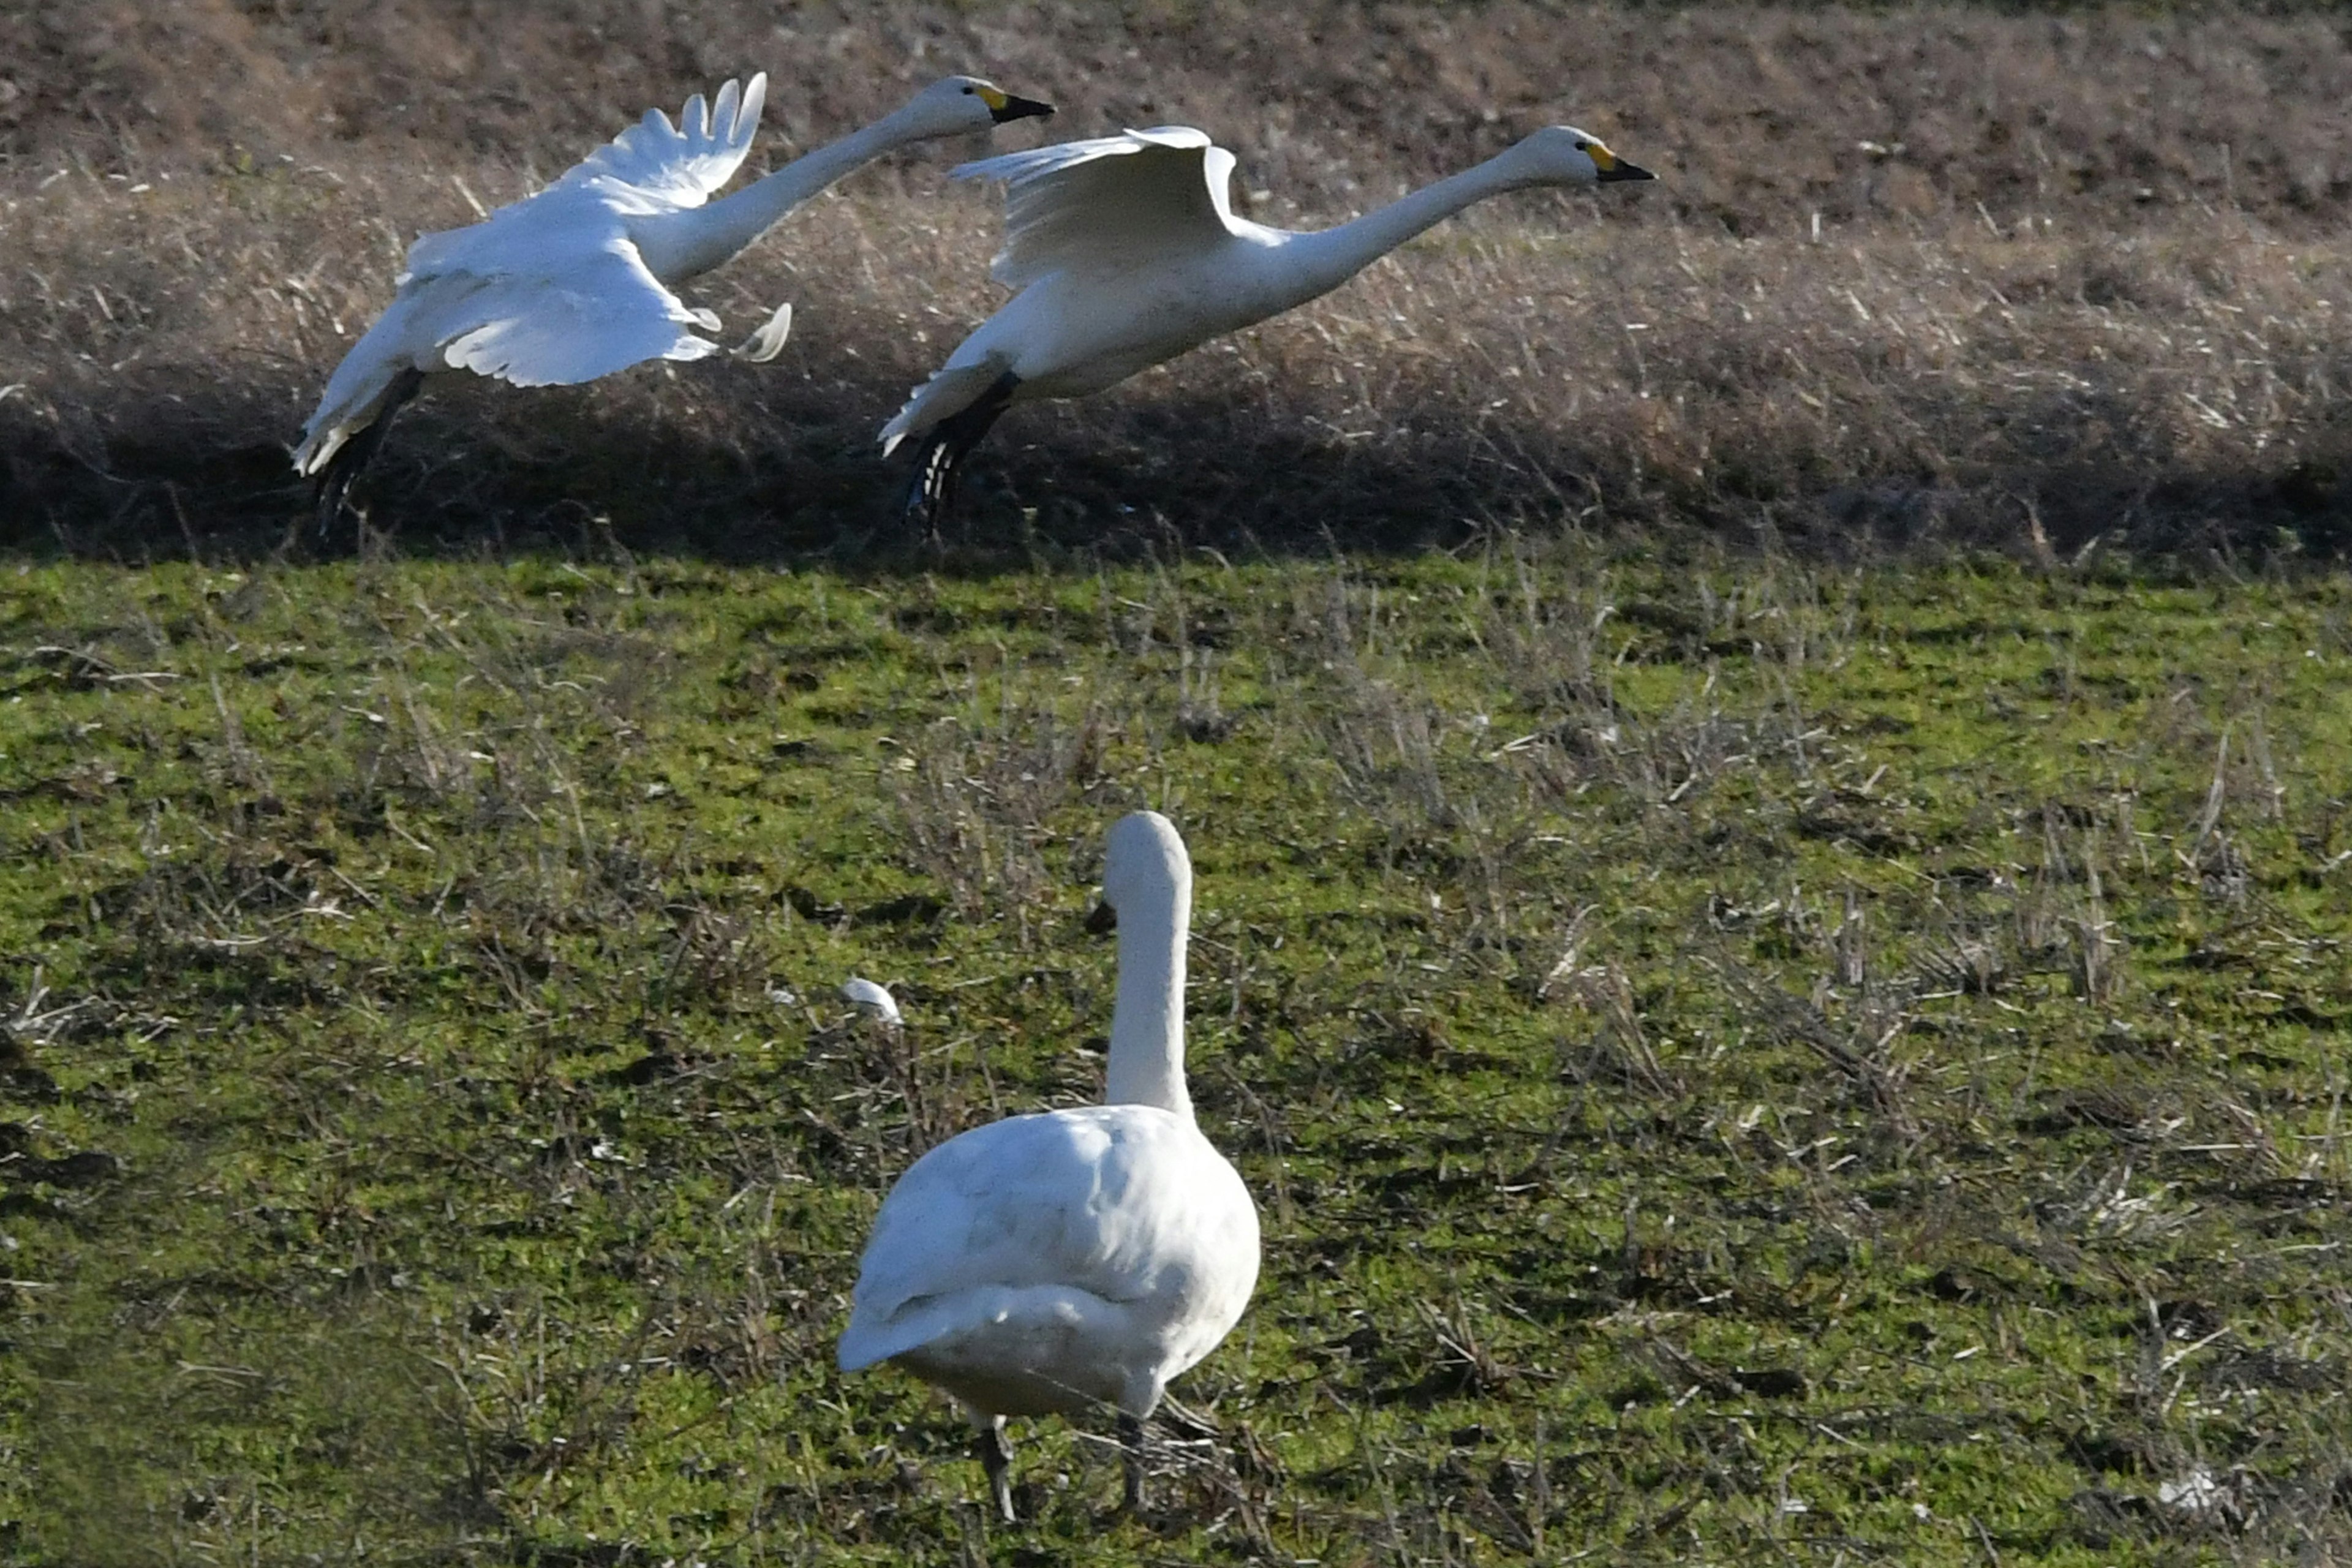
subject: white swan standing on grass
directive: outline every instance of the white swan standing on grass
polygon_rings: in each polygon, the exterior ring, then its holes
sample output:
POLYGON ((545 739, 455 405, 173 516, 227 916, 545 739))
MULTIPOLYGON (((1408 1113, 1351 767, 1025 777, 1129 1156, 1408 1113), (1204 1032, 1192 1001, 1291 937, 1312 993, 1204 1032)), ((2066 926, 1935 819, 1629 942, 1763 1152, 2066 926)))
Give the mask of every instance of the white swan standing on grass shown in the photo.
POLYGON ((838 1358, 845 1372, 891 1360, 958 1398, 979 1429, 978 1448, 999 1511, 1013 1520, 1005 1417, 1115 1407, 1127 1453, 1126 1500, 1140 1506, 1142 1427, 1170 1381, 1213 1350, 1242 1316, 1260 1263, 1257 1212, 1237 1173, 1196 1127, 1183 1071, 1182 1008, 1192 870, 1182 841, 1166 817, 1146 811, 1121 819, 1109 833, 1102 902, 1118 929, 1118 988, 1109 1041, 1106 1104, 1011 1118, 967 1131, 931 1150, 905 1173, 884 1201, 865 1254, 838 1358))
MULTIPOLYGON (((894 113, 707 205, 747 157, 767 89, 764 72, 741 89, 730 79, 709 106, 698 93, 685 105, 677 127, 657 109, 544 189, 467 227, 423 236, 410 247, 394 301, 338 365, 293 457, 297 472, 319 479, 320 527, 331 526, 350 483, 381 440, 391 417, 431 373, 464 369, 523 386, 585 383, 655 357, 693 361, 719 349, 689 329, 718 330, 716 315, 687 307, 671 288, 731 259, 794 207, 882 154, 909 143, 1054 112, 1050 105, 1008 94, 979 79, 951 76, 923 89, 894 113)), ((754 359, 773 356, 790 322, 788 305, 738 352, 754 359)))
POLYGON ((961 459, 1012 403, 1090 395, 1218 335, 1267 319, 1322 295, 1431 226, 1488 196, 1520 188, 1649 180, 1655 176, 1615 156, 1599 139, 1568 126, 1540 129, 1496 157, 1332 229, 1303 233, 1269 227, 1234 216, 1228 190, 1235 157, 1197 129, 1167 126, 1001 155, 957 167, 954 177, 1006 181, 1006 243, 992 267, 997 281, 1023 291, 969 336, 880 433, 885 455, 910 437, 920 444, 907 509, 936 524, 961 459))

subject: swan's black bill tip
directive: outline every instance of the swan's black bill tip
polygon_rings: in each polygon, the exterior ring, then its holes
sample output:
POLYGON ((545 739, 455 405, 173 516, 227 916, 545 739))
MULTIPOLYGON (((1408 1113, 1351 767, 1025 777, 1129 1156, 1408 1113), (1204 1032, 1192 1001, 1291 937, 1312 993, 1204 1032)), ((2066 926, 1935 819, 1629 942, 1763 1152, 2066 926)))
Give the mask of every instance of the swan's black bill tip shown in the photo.
POLYGON ((1001 124, 1022 119, 1050 117, 1055 113, 1055 108, 1049 103, 1007 94, 1003 106, 992 110, 992 121, 1001 124))
POLYGON ((1627 181, 1651 181, 1657 177, 1653 173, 1622 159, 1613 160, 1611 166, 1599 174, 1599 183, 1612 183, 1627 181))

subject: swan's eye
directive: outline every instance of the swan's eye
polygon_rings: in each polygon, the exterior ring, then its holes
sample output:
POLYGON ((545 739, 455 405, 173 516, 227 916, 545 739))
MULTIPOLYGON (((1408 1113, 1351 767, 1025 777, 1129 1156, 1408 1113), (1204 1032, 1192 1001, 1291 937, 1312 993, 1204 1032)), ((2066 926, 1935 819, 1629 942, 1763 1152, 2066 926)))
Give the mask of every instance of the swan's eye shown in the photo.
POLYGON ((977 91, 976 88, 970 86, 965 86, 961 90, 964 95, 969 96, 973 95, 977 91))

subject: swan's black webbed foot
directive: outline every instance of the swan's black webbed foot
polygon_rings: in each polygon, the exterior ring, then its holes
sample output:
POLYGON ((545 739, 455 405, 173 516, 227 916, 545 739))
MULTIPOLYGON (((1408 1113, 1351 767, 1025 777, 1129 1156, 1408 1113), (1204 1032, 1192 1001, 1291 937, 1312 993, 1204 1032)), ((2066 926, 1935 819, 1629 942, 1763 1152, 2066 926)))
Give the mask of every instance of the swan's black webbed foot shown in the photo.
POLYGON ((415 396, 425 381, 424 373, 411 367, 396 377, 370 425, 349 438, 320 470, 314 489, 316 541, 322 545, 331 539, 352 484, 378 450, 398 408, 415 396))
POLYGON ((1017 1522, 1012 1500, 1010 1479, 1011 1447, 1004 1435, 1003 1419, 999 1417, 982 1426, 975 1439, 975 1449, 988 1479, 992 1498, 1001 1519, 1007 1523, 1017 1522))
POLYGON ((1118 1433, 1124 1458, 1124 1504, 1129 1512, 1139 1514, 1143 1511, 1143 1486, 1146 1453, 1146 1423, 1139 1417, 1122 1412, 1118 1420, 1118 1433))
POLYGON ((961 464, 1008 407, 1021 381, 1009 372, 1000 376, 975 402, 930 428, 916 455, 914 472, 903 508, 905 517, 921 521, 928 531, 936 537, 941 520, 952 507, 960 488, 961 464))

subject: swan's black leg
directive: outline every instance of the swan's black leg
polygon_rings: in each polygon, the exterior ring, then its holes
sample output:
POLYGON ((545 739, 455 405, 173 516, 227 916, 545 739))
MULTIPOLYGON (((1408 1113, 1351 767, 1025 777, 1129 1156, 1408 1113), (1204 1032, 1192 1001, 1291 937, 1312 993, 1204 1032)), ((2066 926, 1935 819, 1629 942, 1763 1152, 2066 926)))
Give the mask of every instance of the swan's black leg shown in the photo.
POLYGON ((1009 406, 1020 379, 1009 372, 1000 376, 975 402, 931 427, 916 455, 915 468, 904 506, 905 516, 921 521, 933 534, 959 490, 959 465, 1009 406))
POLYGON ((380 446, 396 411, 417 394, 425 380, 423 372, 412 368, 400 373, 369 426, 347 440, 318 476, 315 490, 317 538, 323 544, 331 536, 350 487, 380 446))
POLYGON ((993 1500, 1003 1521, 1009 1523, 1017 1521, 1011 1495, 1009 1475, 1011 1447, 1004 1436, 1003 1417, 996 1417, 982 1424, 975 1441, 975 1448, 988 1479, 993 1500))
POLYGON ((1142 1498, 1145 1464, 1145 1423, 1141 1418, 1122 1412, 1118 1420, 1118 1432, 1124 1457, 1124 1503, 1129 1512, 1141 1513, 1143 1506, 1142 1498))

